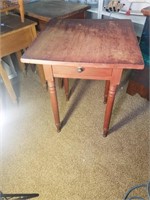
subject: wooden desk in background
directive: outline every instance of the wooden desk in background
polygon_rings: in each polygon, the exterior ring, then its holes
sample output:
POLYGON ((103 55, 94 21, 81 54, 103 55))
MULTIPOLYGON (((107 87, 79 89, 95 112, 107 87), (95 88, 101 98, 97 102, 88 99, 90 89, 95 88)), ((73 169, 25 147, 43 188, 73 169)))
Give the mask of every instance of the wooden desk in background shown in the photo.
POLYGON ((56 1, 49 0, 45 1, 41 0, 40 0, 33 2, 24 4, 25 16, 28 17, 29 17, 34 20, 38 23, 38 27, 40 31, 44 29, 45 29, 47 23, 52 19, 61 19, 68 18, 81 19, 85 18, 85 11, 89 9, 90 7, 90 6, 82 4, 69 2, 61 1, 56 1))
MULTIPOLYGON (((1 18, 1 24, 0 43, 0 58, 1 58, 10 54, 18 52, 20 52, 20 50, 27 48, 36 37, 36 31, 35 27, 36 23, 30 20, 25 20, 23 24, 20 20, 20 17, 15 15, 9 15, 11 14, 7 15, 2 15, 1 18)), ((10 81, 8 78, 7 74, 2 65, 1 63, 0 65, 0 74, 2 78, 10 96, 15 103, 16 99, 16 96, 10 81)), ((20 55, 21 58, 21 54, 19 53, 20 55)))
POLYGON ((58 131, 62 130, 59 115, 54 77, 65 78, 65 92, 68 96, 68 78, 102 80, 106 80, 105 97, 105 101, 107 102, 105 114, 103 132, 104 136, 108 135, 109 126, 117 85, 119 85, 123 69, 143 69, 144 66, 142 57, 131 20, 106 20, 78 19, 74 20, 68 19, 57 21, 52 21, 49 25, 46 30, 42 32, 32 45, 25 53, 21 59, 22 62, 27 63, 43 64, 46 79, 48 83, 55 123, 58 131))

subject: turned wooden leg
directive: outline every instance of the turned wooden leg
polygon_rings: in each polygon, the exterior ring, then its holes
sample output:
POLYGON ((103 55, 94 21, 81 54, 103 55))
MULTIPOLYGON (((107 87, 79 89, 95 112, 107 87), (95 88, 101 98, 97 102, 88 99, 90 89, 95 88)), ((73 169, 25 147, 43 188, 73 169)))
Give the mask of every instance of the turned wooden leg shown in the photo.
POLYGON ((51 104, 54 117, 55 123, 57 130, 57 132, 60 132, 61 128, 61 126, 59 114, 58 104, 57 97, 56 89, 55 80, 54 81, 52 66, 50 65, 45 65, 43 66, 45 77, 47 82, 50 95, 51 104))
POLYGON ((17 98, 11 83, 11 81, 10 81, 6 72, 3 68, 2 64, 0 62, 0 76, 1 76, 7 90, 10 96, 14 103, 18 102, 17 101, 17 98))
POLYGON ((58 103, 57 98, 56 89, 55 82, 54 80, 52 81, 48 81, 48 85, 50 94, 51 104, 53 112, 55 123, 57 130, 57 132, 60 132, 61 131, 61 127, 59 115, 58 103))
POLYGON ((64 86, 66 98, 67 102, 69 99, 69 79, 65 78, 63 79, 64 83, 64 86))
POLYGON ((108 133, 110 120, 111 119, 111 115, 113 107, 114 99, 115 99, 115 95, 117 87, 117 85, 112 85, 110 84, 108 95, 108 98, 106 108, 104 121, 103 132, 103 136, 106 137, 108 133))
POLYGON ((108 80, 105 81, 105 85, 104 98, 104 104, 108 103, 107 102, 108 94, 110 85, 110 81, 108 80))

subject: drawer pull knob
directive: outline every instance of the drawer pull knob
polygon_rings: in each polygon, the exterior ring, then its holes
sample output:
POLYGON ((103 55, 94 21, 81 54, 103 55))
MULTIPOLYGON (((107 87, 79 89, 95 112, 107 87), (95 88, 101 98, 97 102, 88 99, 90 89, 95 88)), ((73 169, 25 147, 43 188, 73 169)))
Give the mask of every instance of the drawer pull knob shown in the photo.
POLYGON ((82 73, 84 69, 83 68, 83 67, 78 67, 77 70, 77 72, 81 73, 81 71, 82 73))

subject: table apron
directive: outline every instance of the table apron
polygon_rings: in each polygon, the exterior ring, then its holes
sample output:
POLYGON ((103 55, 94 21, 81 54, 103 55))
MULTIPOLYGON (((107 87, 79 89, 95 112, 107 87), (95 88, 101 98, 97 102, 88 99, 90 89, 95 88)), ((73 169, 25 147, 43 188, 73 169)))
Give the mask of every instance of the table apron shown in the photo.
POLYGON ((90 67, 86 67, 64 66, 54 66, 52 67, 53 75, 54 77, 65 78, 74 78, 85 79, 102 80, 110 80, 111 78, 113 69, 97 68, 90 67))

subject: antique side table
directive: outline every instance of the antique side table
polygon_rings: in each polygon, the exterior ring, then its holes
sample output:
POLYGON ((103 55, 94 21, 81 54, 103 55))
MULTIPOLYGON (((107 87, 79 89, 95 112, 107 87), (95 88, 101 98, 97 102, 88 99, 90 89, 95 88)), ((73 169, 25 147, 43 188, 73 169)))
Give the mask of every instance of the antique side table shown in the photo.
POLYGON ((68 96, 68 78, 92 79, 95 80, 106 80, 105 95, 105 102, 107 102, 104 120, 103 135, 107 136, 109 130, 109 126, 117 85, 119 85, 123 69, 143 69, 144 65, 143 60, 132 24, 131 20, 120 20, 114 19, 110 20, 78 19, 66 19, 62 20, 54 20, 50 22, 48 27, 43 31, 21 58, 21 62, 28 63, 43 64, 45 76, 48 83, 52 108, 57 129, 57 131, 61 131, 61 126, 58 107, 55 84, 55 77, 65 78, 65 91, 68 96))

